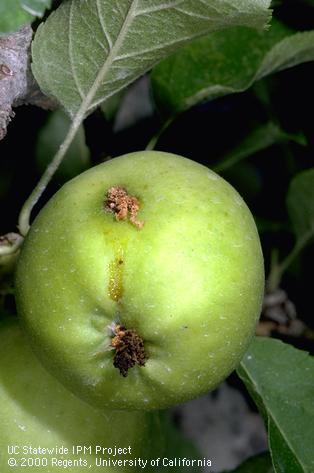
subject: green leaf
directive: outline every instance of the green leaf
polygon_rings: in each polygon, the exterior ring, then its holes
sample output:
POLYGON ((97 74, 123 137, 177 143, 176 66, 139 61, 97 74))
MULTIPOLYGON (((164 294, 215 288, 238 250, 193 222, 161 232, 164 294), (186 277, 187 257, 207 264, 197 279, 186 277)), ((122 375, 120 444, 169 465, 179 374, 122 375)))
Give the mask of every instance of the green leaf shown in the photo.
POLYGON ((289 134, 283 131, 279 126, 272 122, 269 122, 256 128, 249 134, 245 137, 243 141, 231 151, 224 156, 223 160, 214 166, 214 170, 219 173, 228 169, 240 161, 279 142, 288 141, 293 141, 304 146, 305 142, 305 139, 303 135, 299 135, 289 134))
MULTIPOLYGON (((263 453, 250 458, 235 470, 230 471, 230 473, 253 473, 251 472, 258 473, 273 473, 271 458, 268 452, 263 453)), ((224 472, 227 473, 229 472, 224 472)))
MULTIPOLYGON (((40 172, 43 172, 49 164, 52 157, 62 143, 71 124, 70 118, 61 109, 51 113, 48 120, 39 132, 35 151, 36 159, 40 172)), ((83 126, 81 125, 62 162, 56 173, 59 180, 64 181, 68 180, 86 170, 90 164, 90 153, 85 141, 85 134, 83 126)))
POLYGON ((5 33, 18 30, 22 26, 30 23, 37 17, 42 17, 46 8, 51 8, 51 0, 0 0, 0 33, 5 33))
POLYGON ((269 445, 274 467, 276 473, 310 473, 314 471, 314 452, 313 448, 314 428, 314 359, 305 352, 296 349, 289 345, 273 339, 256 337, 244 357, 238 370, 239 375, 245 384, 265 419, 268 427, 269 445))
POLYGON ((237 0, 236 5, 231 0, 86 0, 82 1, 68 0, 49 16, 47 21, 38 28, 33 45, 33 72, 42 90, 57 99, 73 118, 79 111, 80 118, 150 69, 162 59, 193 39, 201 36, 211 31, 235 25, 246 25, 261 28, 267 23, 270 13, 268 9, 271 0, 237 0))
POLYGON ((289 188, 287 196, 287 209, 295 231, 298 241, 306 240, 307 241, 314 236, 314 167, 298 174, 292 181, 289 188))
POLYGON ((213 33, 190 44, 171 57, 165 60, 153 70, 152 77, 153 92, 157 103, 165 110, 171 113, 179 112, 203 100, 216 98, 227 94, 239 92, 246 90, 256 81, 270 74, 293 66, 314 59, 314 31, 296 33, 277 21, 274 21, 269 31, 258 32, 246 27, 238 27, 213 33))

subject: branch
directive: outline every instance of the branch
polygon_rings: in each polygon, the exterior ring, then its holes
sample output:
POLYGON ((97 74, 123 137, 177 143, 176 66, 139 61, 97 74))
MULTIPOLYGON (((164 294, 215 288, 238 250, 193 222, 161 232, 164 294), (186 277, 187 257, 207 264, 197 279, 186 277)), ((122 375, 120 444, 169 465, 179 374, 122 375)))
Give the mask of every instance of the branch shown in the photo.
POLYGON ((8 124, 14 116, 13 107, 25 104, 33 104, 41 107, 47 109, 55 108, 57 104, 42 94, 31 72, 31 54, 30 49, 33 32, 31 26, 25 26, 16 32, 0 36, 0 140, 4 138, 6 134, 8 124))

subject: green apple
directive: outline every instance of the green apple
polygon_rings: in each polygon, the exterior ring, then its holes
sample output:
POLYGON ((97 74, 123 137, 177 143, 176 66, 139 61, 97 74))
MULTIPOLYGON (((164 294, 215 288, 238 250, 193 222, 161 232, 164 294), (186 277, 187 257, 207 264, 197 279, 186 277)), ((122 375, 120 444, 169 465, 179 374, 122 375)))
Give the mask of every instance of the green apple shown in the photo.
POLYGON ((252 337, 260 311, 264 287, 263 261, 259 238, 253 218, 245 203, 232 186, 206 167, 180 156, 154 151, 143 151, 122 156, 88 170, 62 187, 38 215, 23 246, 17 268, 16 289, 18 310, 36 352, 44 365, 68 388, 94 406, 131 409, 159 409, 188 400, 216 387, 239 363, 252 337))
POLYGON ((66 389, 42 367, 30 348, 15 318, 11 317, 0 321, 0 473, 28 471, 46 473, 88 471, 92 473, 102 471, 111 472, 140 471, 132 467, 131 462, 123 467, 114 465, 113 460, 132 460, 158 456, 162 444, 159 423, 159 416, 155 413, 97 410, 79 399, 66 389), (110 467, 100 467, 102 460, 111 458, 112 463, 110 467), (115 451, 115 447, 125 450, 115 451))

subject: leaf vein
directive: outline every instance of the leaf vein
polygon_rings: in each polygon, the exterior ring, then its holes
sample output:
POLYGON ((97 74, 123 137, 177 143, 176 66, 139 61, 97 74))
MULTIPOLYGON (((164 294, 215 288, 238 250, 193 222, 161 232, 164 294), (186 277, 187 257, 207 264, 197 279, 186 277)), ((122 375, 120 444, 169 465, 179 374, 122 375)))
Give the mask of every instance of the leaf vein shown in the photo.
POLYGON ((71 30, 72 30, 72 26, 73 14, 74 4, 73 0, 72 1, 70 6, 69 19, 68 40, 68 50, 70 62, 70 65, 75 84, 76 87, 82 100, 84 99, 84 94, 82 90, 78 81, 78 78, 75 72, 75 67, 74 65, 75 61, 73 55, 73 49, 72 51, 73 46, 71 30))
POLYGON ((97 75, 84 100, 83 100, 79 109, 75 116, 75 121, 80 123, 86 113, 90 108, 93 100, 100 86, 114 61, 114 57, 116 53, 120 48, 124 40, 130 26, 135 17, 135 10, 138 4, 138 0, 133 0, 130 5, 124 21, 121 27, 118 35, 114 44, 102 66, 97 75))
POLYGON ((181 37, 180 39, 176 39, 167 43, 163 43, 154 47, 133 52, 122 55, 116 57, 114 61, 118 61, 136 57, 141 56, 148 53, 153 52, 164 49, 175 44, 178 44, 183 43, 189 39, 198 37, 201 33, 197 32, 196 34, 187 36, 188 37, 181 37))
POLYGON ((112 42, 109 32, 107 31, 105 23, 101 14, 101 8, 100 10, 99 0, 96 0, 96 7, 98 14, 99 23, 100 23, 106 42, 107 42, 109 51, 111 50, 113 45, 112 42))
MULTIPOLYGON (((96 34, 95 39, 96 43, 104 50, 107 55, 109 51, 110 50, 106 49, 105 45, 101 42, 97 36, 96 34)), ((86 20, 84 16, 81 17, 83 22, 87 27, 90 32, 91 30, 91 33, 94 33, 94 31, 91 26, 86 20)))
POLYGON ((193 12, 185 10, 182 8, 176 8, 176 10, 183 14, 188 15, 186 16, 194 17, 200 19, 207 20, 205 21, 210 21, 213 19, 209 17, 208 16, 193 12))
POLYGON ((176 0, 174 1, 173 1, 149 8, 145 9, 142 9, 137 11, 135 16, 148 15, 146 14, 154 13, 167 9, 174 8, 181 4, 185 2, 187 0, 176 0))

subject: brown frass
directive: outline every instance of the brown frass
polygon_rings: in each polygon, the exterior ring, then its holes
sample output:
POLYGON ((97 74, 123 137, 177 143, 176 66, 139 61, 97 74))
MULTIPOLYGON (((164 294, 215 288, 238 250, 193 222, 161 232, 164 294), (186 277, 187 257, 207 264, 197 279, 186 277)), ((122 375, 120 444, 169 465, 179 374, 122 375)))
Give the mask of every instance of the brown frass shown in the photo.
POLYGON ((113 365, 118 369, 123 377, 127 377, 129 369, 137 365, 144 366, 147 359, 142 338, 137 334, 135 330, 128 330, 123 326, 117 325, 114 330, 115 335, 111 341, 111 345, 115 350, 113 365))
POLYGON ((134 196, 129 195, 127 191, 124 187, 116 186, 112 186, 107 192, 106 197, 104 203, 104 207, 105 211, 115 214, 116 220, 125 220, 129 219, 131 223, 135 226, 140 229, 144 226, 144 221, 137 220, 137 216, 140 206, 138 199, 134 196))

